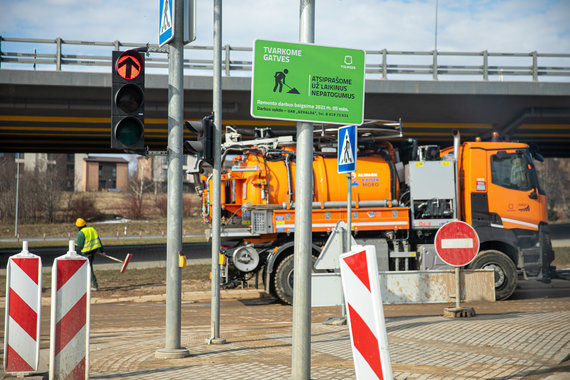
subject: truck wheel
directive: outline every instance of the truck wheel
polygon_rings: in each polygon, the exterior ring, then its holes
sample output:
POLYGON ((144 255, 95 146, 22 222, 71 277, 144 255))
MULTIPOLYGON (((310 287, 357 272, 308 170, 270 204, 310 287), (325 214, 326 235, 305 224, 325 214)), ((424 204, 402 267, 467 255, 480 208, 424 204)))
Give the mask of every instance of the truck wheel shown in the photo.
MULTIPOLYGON (((292 305, 293 301, 293 288, 294 260, 294 256, 295 255, 291 254, 284 259, 278 266, 276 270, 274 275, 274 279, 275 291, 278 298, 283 302, 287 304, 292 305)), ((312 256, 312 261, 313 267, 316 260, 316 256, 312 256)))
POLYGON ((509 298, 513 293, 517 285, 517 273, 515 265, 509 257, 502 252, 495 250, 488 250, 479 252, 479 253, 473 262, 468 266, 472 269, 494 269, 495 289, 495 295, 497 300, 503 300, 509 298))
POLYGON ((554 258, 554 252, 552 246, 550 233, 545 231, 545 230, 542 226, 539 231, 539 242, 542 252, 541 251, 542 259, 542 264, 543 266, 542 271, 543 277, 548 278, 551 276, 551 270, 550 265, 554 258))
POLYGON ((280 263, 275 272, 274 278, 274 282, 276 294, 279 299, 284 303, 292 305, 293 299, 293 277, 294 257, 293 255, 289 255, 280 263))

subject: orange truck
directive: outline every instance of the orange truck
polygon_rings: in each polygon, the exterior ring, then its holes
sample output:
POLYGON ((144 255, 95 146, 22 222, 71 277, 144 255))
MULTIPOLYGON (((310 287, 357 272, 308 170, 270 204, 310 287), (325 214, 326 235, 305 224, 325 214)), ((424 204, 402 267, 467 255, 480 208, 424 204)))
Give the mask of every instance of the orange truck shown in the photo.
MULTIPOLYGON (((378 253, 380 270, 424 270, 450 268, 435 254, 434 237, 440 226, 452 220, 461 220, 473 226, 480 238, 480 251, 468 269, 490 268, 494 270, 496 299, 508 299, 515 290, 519 276, 530 279, 547 279, 552 269, 550 264, 554 258, 547 221, 547 199, 538 181, 533 159, 542 159, 524 143, 489 141, 460 142, 456 132, 452 147, 441 149, 437 146, 418 146, 415 140, 402 138, 401 129, 375 125, 365 125, 358 128, 358 146, 357 169, 351 176, 351 233, 358 243, 374 244, 378 253), (386 132, 395 132, 396 138, 387 139, 386 132)), ((295 142, 291 136, 273 137, 268 128, 253 139, 244 142, 236 131, 226 135, 222 158, 231 162, 231 167, 221 173, 222 230, 221 279, 223 287, 234 287, 261 276, 266 291, 286 303, 292 303, 295 214, 295 142)), ((337 173, 336 132, 315 133, 315 149, 313 157, 312 252, 316 260, 338 220, 347 220, 347 175, 337 173)), ((211 177, 202 174, 199 192, 202 197, 203 222, 210 222, 212 213, 211 177)))

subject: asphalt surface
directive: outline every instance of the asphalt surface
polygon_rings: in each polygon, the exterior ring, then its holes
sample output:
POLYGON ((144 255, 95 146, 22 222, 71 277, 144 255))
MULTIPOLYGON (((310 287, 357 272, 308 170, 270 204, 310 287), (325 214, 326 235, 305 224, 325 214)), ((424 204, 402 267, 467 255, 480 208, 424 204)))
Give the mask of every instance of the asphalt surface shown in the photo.
MULTIPOLYGON (((151 294, 140 297, 111 298, 93 292, 92 299, 90 335, 90 379, 97 379, 287 379, 291 378, 292 307, 277 303, 256 289, 222 291, 221 312, 221 336, 227 344, 205 344, 211 335, 209 292, 190 292, 182 294, 182 322, 180 331, 181 347, 186 347, 191 355, 177 359, 157 359, 156 352, 165 347, 165 294, 151 294)), ((476 316, 468 318, 447 318, 442 315, 446 304, 404 305, 384 305, 391 363, 395 379, 570 379, 570 281, 557 279, 548 284, 532 281, 522 281, 511 299, 500 302, 463 304, 474 308, 476 316)), ((328 317, 340 315, 340 307, 311 308, 311 379, 356 379, 348 327, 323 324, 328 317)), ((49 299, 44 299, 42 309, 40 369, 27 378, 47 379, 49 351, 49 299)), ((0 378, 16 378, 0 371, 0 378)), ((4 320, 0 322, 3 341, 4 320)))
MULTIPOLYGON (((104 241, 105 250, 107 254, 116 258, 123 260, 127 253, 134 253, 129 265, 130 268, 135 268, 139 269, 151 267, 158 267, 166 265, 166 244, 136 245, 113 246, 104 241)), ((209 263, 211 259, 211 244, 203 242, 204 243, 184 243, 182 247, 182 252, 191 261, 197 263, 209 263)), ((30 242, 29 251, 34 254, 41 256, 42 260, 42 265, 44 268, 51 267, 55 258, 65 254, 68 248, 55 247, 43 248, 34 248, 30 242)), ((6 268, 9 256, 19 253, 19 250, 11 249, 0 250, 0 272, 6 268)), ((113 261, 97 256, 93 264, 99 269, 109 269, 114 268, 113 261)))
MULTIPOLYGON (((292 308, 278 303, 254 289, 222 291, 220 314, 220 337, 226 340, 226 344, 207 344, 206 340, 211 337, 210 305, 207 292, 182 293, 180 343, 191 355, 177 359, 157 359, 156 352, 165 347, 165 294, 156 294, 138 298, 111 299, 101 293, 92 293, 90 336, 90 379, 214 379, 218 380, 261 379, 291 379, 292 308)), ((549 284, 523 280, 511 300, 498 302, 463 304, 475 308, 476 316, 469 318, 446 318, 442 316, 446 304, 404 305, 384 305, 389 345, 390 363, 396 379, 538 379, 559 380, 570 379, 570 281, 554 280, 549 284)), ((311 379, 356 379, 348 327, 324 324, 328 317, 340 315, 339 307, 311 308, 311 379)), ((47 380, 49 350, 49 300, 45 299, 42 313, 40 366, 39 372, 28 377, 47 380)), ((15 376, 2 374, 7 380, 15 376)))

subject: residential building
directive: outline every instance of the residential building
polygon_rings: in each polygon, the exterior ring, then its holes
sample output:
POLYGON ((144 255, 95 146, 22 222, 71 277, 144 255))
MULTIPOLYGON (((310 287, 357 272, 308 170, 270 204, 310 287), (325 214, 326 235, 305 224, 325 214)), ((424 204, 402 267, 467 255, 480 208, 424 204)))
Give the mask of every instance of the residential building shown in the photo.
POLYGON ((85 154, 30 153, 0 153, 0 161, 5 162, 9 161, 19 165, 20 172, 36 172, 43 173, 50 171, 56 174, 56 178, 61 181, 61 190, 78 192, 111 190, 126 191, 128 183, 128 161, 122 157, 92 156, 85 154))
MULTIPOLYGON (((144 178, 147 181, 152 181, 155 194, 161 192, 166 192, 167 188, 168 172, 168 161, 166 156, 158 155, 160 156, 151 156, 147 158, 143 157, 139 157, 137 162, 138 168, 138 179, 144 178)), ((183 162, 183 170, 184 174, 183 179, 183 190, 187 192, 193 190, 194 186, 194 176, 186 172, 194 167, 196 162, 196 157, 189 155, 185 155, 183 162)))
POLYGON ((83 159, 84 163, 83 183, 83 187, 82 191, 126 191, 128 184, 128 161, 121 157, 95 156, 90 156, 83 159))

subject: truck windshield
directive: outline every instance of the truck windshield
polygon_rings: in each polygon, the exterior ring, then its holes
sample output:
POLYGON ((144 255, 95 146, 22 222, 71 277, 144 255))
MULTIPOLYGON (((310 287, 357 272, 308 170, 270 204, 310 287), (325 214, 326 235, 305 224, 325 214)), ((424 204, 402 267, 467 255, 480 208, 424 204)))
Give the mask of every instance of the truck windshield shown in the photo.
POLYGON ((513 153, 499 152, 500 154, 493 155, 491 159, 492 183, 503 187, 516 190, 527 191, 532 188, 529 175, 528 164, 523 153, 513 153))

